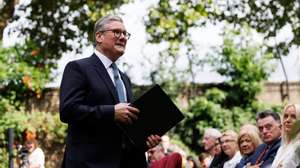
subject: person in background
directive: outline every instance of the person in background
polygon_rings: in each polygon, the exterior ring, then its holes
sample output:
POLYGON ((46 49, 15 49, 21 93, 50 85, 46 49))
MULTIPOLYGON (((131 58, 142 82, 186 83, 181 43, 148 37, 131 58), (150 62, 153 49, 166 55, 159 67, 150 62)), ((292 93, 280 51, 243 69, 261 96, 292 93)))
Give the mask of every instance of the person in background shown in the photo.
POLYGON ((27 168, 44 168, 45 162, 45 157, 44 153, 42 149, 38 147, 38 144, 36 139, 30 139, 32 140, 27 140, 25 143, 27 150, 28 148, 29 154, 28 158, 29 162, 29 167, 27 168))
POLYGON ((35 131, 33 131, 26 129, 23 133, 23 139, 25 142, 24 146, 20 149, 19 155, 21 159, 19 162, 20 168, 44 168, 45 166, 45 157, 44 153, 42 149, 38 147, 38 143, 36 139, 36 135, 35 131))
POLYGON ((182 156, 178 153, 177 152, 171 153, 168 155, 166 155, 164 151, 164 148, 161 143, 155 147, 148 150, 148 157, 149 167, 152 168, 182 168, 182 156))
POLYGON ((223 168, 224 164, 227 160, 229 160, 228 156, 226 155, 221 147, 221 142, 220 138, 217 139, 215 147, 215 155, 211 163, 209 168, 223 168))
MULTIPOLYGON (((143 168, 147 167, 145 152, 141 150, 131 142, 126 134, 123 130, 123 127, 131 124, 138 119, 139 109, 129 106, 133 100, 133 96, 129 77, 119 70, 116 61, 124 54, 127 42, 130 38, 130 34, 126 29, 122 19, 119 16, 107 15, 98 20, 95 24, 94 29, 94 38, 95 46, 94 53, 89 57, 69 62, 65 67, 60 88, 60 120, 68 125, 66 145, 63 163, 63 167, 68 168, 98 168, 102 167, 109 168, 143 168)), ((157 145, 161 140, 158 135, 150 135, 145 142, 149 149, 157 145)))
POLYGON ((281 122, 279 114, 270 110, 265 110, 265 111, 258 113, 256 119, 257 126, 259 130, 260 136, 263 142, 262 144, 258 146, 253 155, 251 158, 251 166, 248 166, 248 168, 265 168, 270 167, 273 161, 280 146, 281 142, 281 122))
POLYGON ((208 128, 206 129, 205 129, 203 138, 202 142, 205 152, 206 152, 210 155, 204 160, 208 160, 205 162, 207 163, 206 167, 210 167, 210 165, 216 154, 216 150, 217 151, 215 148, 217 147, 218 139, 222 135, 220 131, 214 128, 208 128))
POLYGON ((161 138, 161 143, 164 149, 164 153, 167 155, 171 153, 172 151, 170 149, 170 137, 167 135, 163 135, 161 138))
POLYGON ((207 158, 208 154, 204 152, 203 152, 198 155, 198 159, 200 164, 200 168, 208 168, 206 167, 207 163, 205 163, 205 158, 207 158))
POLYGON ((280 167, 287 168, 296 168, 300 163, 300 105, 298 104, 289 104, 284 107, 282 121, 282 143, 280 147, 272 164, 272 168, 276 168, 280 167))
POLYGON ((199 168, 199 164, 198 163, 193 157, 194 156, 188 156, 186 159, 186 168, 199 168))
POLYGON ((246 166, 250 162, 252 154, 253 154, 255 150, 262 142, 259 136, 259 132, 257 127, 255 125, 249 124, 244 124, 240 129, 238 140, 239 149, 242 156, 242 158, 241 160, 236 167, 237 168, 242 168, 246 166))
POLYGON ((228 157, 229 160, 228 160, 224 163, 223 168, 235 168, 236 165, 240 162, 241 158, 242 158, 238 148, 238 144, 237 142, 238 138, 238 134, 234 131, 232 130, 228 130, 224 132, 221 138, 221 146, 224 152, 228 157))

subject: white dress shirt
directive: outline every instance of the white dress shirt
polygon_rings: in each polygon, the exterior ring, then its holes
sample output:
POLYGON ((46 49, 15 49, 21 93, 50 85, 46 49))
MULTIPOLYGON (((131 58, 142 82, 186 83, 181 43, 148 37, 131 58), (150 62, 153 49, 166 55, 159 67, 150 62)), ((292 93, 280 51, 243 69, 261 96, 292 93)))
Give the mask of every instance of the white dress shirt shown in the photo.
MULTIPOLYGON (((114 85, 115 85, 114 77, 113 72, 113 68, 112 70, 111 64, 113 63, 109 58, 105 56, 97 50, 95 48, 94 52, 96 55, 100 60, 103 64, 109 75, 114 85)), ((118 74, 122 82, 122 85, 125 97, 126 102, 127 102, 127 98, 126 89, 123 81, 121 77, 119 71, 118 74)))
POLYGON ((234 157, 233 157, 229 160, 224 163, 223 168, 235 168, 235 166, 239 163, 242 158, 242 157, 239 151, 235 153, 234 157))

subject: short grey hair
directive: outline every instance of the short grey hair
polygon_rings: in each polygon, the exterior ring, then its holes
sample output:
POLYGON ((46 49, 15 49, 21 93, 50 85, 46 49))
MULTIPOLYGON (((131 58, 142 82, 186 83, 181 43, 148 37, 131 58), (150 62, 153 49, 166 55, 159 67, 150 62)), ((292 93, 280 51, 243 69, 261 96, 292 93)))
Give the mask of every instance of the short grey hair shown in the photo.
POLYGON ((123 23, 123 21, 121 17, 113 15, 107 15, 103 17, 96 21, 96 22, 94 26, 94 34, 93 32, 94 38, 94 42, 96 45, 96 38, 95 40, 96 34, 97 32, 105 30, 105 26, 109 23, 113 21, 117 21, 123 23))
POLYGON ((213 138, 216 139, 220 138, 222 136, 221 132, 217 129, 213 128, 207 128, 206 130, 205 128, 204 135, 204 136, 208 136, 213 138))

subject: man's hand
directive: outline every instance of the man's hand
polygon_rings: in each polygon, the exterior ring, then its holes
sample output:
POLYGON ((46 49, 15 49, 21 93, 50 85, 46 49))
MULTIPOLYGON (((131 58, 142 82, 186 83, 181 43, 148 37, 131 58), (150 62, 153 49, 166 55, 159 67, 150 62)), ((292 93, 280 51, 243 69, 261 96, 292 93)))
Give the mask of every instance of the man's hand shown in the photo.
POLYGON ((245 167, 247 168, 260 168, 260 167, 262 163, 259 163, 259 164, 248 166, 245 167))
POLYGON ((115 121, 124 124, 132 124, 134 120, 137 120, 138 118, 139 109, 129 106, 129 103, 120 103, 114 106, 115 110, 115 114, 114 117, 115 121))
POLYGON ((157 135, 151 135, 147 137, 147 142, 146 143, 149 149, 154 147, 160 143, 161 141, 161 137, 157 135))

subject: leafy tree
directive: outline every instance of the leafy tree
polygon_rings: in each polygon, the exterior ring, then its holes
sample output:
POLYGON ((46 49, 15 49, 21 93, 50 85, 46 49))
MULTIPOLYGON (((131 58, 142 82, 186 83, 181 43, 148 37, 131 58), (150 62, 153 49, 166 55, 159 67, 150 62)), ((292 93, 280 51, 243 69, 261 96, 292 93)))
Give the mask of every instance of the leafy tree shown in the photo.
POLYGON ((274 44, 270 43, 268 46, 269 50, 273 52, 273 55, 277 57, 281 55, 287 55, 290 47, 294 45, 295 46, 300 46, 300 26, 299 22, 300 16, 300 1, 296 0, 278 0, 274 1, 266 0, 241 0, 239 1, 226 1, 226 3, 223 1, 214 1, 214 3, 207 8, 209 18, 213 20, 223 21, 225 20, 237 26, 237 27, 246 23, 252 28, 253 28, 258 32, 262 33, 266 39, 273 41, 275 37, 279 34, 282 29, 289 27, 291 30, 292 37, 289 39, 285 39, 274 44))
MULTIPOLYGON (((6 134, 8 128, 14 128, 15 145, 22 144, 24 143, 21 137, 22 133, 25 129, 34 130, 37 132, 37 138, 39 145, 45 153, 46 157, 46 167, 59 167, 60 162, 63 155, 63 151, 65 136, 67 125, 60 122, 58 113, 54 114, 42 112, 28 113, 24 111, 24 109, 19 110, 9 104, 5 99, 0 99, 0 115, 1 113, 0 122, 0 157, 1 161, 0 168, 4 168, 8 167, 7 137, 6 134)), ((17 150, 15 147, 14 152, 14 157, 17 158, 17 150)))
POLYGON ((14 7, 19 3, 18 0, 5 0, 1 1, 3 3, 1 4, 0 5, 0 39, 2 39, 3 35, 3 33, 4 29, 11 20, 14 12, 14 7))
POLYGON ((251 39, 246 40, 244 35, 234 31, 230 31, 225 34, 224 42, 220 48, 216 48, 215 54, 208 57, 208 60, 218 73, 228 79, 222 84, 202 89, 203 93, 201 96, 195 94, 190 97, 190 105, 186 111, 186 118, 182 124, 174 130, 174 133, 178 134, 181 140, 190 146, 193 150, 198 151, 200 147, 199 139, 200 140, 205 128, 212 127, 222 130, 229 129, 234 129, 237 131, 242 124, 249 123, 254 123, 255 116, 258 111, 262 110, 265 106, 255 98, 260 91, 263 83, 272 69, 268 61, 272 58, 272 55, 267 52, 261 52, 260 45, 255 45, 251 44, 251 39), (241 41, 235 42, 237 37, 245 43, 242 45, 241 41))
MULTIPOLYGON (((27 4, 20 4, 17 9, 14 8, 16 4, 11 1, 5 1, 5 6, 0 7, 1 16, 0 21, 7 22, 16 22, 22 19, 26 20, 26 24, 19 24, 17 27, 9 26, 8 33, 16 33, 23 42, 16 44, 13 48, 8 51, 3 51, 0 55, 3 67, 0 68, 4 70, 2 74, 6 73, 1 80, 6 82, 1 83, 1 93, 6 97, 13 100, 12 102, 24 102, 28 97, 33 96, 39 97, 46 83, 52 80, 50 77, 51 71, 57 67, 57 61, 65 52, 72 51, 80 53, 83 45, 89 45, 93 38, 93 27, 95 20, 108 13, 117 13, 119 7, 123 4, 129 2, 129 0, 117 1, 118 0, 108 1, 81 0, 69 1, 60 0, 46 1, 32 0, 27 4), (4 66, 6 65, 13 65, 11 66, 4 66)), ((0 28, 3 31, 4 26, 0 28)))
POLYGON ((265 0, 234 0, 230 1, 220 0, 198 1, 189 0, 185 1, 181 0, 170 1, 164 0, 159 0, 157 5, 151 8, 146 20, 147 30, 151 35, 150 42, 159 42, 163 40, 173 43, 178 43, 186 41, 185 39, 188 38, 188 29, 200 27, 208 23, 217 23, 226 21, 233 24, 237 28, 241 28, 245 23, 265 37, 269 51, 273 52, 273 56, 276 58, 281 55, 287 55, 288 51, 291 46, 299 46, 300 42, 300 26, 299 22, 300 16, 300 2, 297 0, 279 0, 275 1, 265 0), (290 39, 286 39, 273 43, 274 39, 280 32, 283 28, 290 28, 292 35, 290 39))

